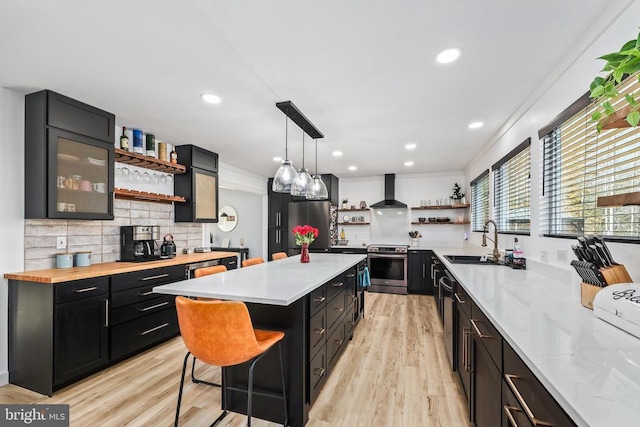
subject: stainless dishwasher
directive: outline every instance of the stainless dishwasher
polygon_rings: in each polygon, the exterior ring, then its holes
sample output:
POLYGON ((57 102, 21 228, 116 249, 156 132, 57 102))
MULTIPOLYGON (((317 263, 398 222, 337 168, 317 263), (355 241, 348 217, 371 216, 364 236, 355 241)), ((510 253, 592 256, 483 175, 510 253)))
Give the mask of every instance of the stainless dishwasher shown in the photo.
POLYGON ((222 262, 218 259, 214 260, 204 261, 196 263, 188 264, 186 265, 185 270, 185 275, 187 279, 189 279, 193 278, 193 271, 200 268, 208 267, 218 265, 222 262))

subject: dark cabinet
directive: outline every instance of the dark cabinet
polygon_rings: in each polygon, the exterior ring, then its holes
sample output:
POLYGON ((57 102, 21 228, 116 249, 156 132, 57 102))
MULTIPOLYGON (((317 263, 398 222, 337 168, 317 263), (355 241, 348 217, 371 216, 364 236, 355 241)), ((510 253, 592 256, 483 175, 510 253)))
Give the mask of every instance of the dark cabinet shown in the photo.
POLYGON ((113 219, 113 191, 115 150, 113 145, 115 116, 99 109, 50 91, 42 91, 25 96, 25 218, 95 219, 113 219))
MULTIPOLYGON (((456 341, 454 347, 455 354, 454 363, 462 388, 463 394, 467 403, 467 408, 471 408, 471 372, 472 368, 471 361, 471 353, 472 349, 471 342, 471 325, 469 319, 461 307, 460 303, 455 303, 453 313, 454 317, 455 339, 456 341)), ((458 294, 454 292, 454 298, 458 298, 458 294)), ((470 416, 470 410, 468 415, 470 416)))
POLYGON ((441 322, 444 323, 444 317, 443 296, 439 286, 439 280, 443 273, 444 269, 441 262, 432 251, 430 258, 431 258, 429 272, 430 270, 430 276, 433 288, 433 293, 437 309, 439 316, 441 322))
POLYGON ((409 250, 408 257, 408 289, 409 293, 424 294, 433 294, 433 283, 431 275, 431 267, 432 261, 431 259, 432 251, 416 250, 409 250))
POLYGON ((213 223, 218 222, 218 154, 192 145, 175 146, 180 164, 186 165, 186 173, 176 175, 174 179, 174 190, 175 194, 185 197, 187 203, 178 203, 174 204, 176 222, 206 222, 213 223))
POLYGON ((289 229, 288 220, 288 214, 289 204, 293 197, 289 194, 272 192, 272 183, 273 179, 268 179, 268 252, 269 256, 276 252, 288 252, 289 229))
MULTIPOLYGON (((328 192, 328 201, 334 206, 340 206, 339 193, 339 178, 331 174, 322 174, 321 177, 327 188, 328 192)), ((291 196, 291 201, 295 202, 302 201, 308 201, 305 197, 295 196, 291 196)))
POLYGON ((237 269, 238 267, 238 258, 236 257, 227 257, 229 258, 224 258, 220 260, 220 263, 225 266, 228 270, 237 269))

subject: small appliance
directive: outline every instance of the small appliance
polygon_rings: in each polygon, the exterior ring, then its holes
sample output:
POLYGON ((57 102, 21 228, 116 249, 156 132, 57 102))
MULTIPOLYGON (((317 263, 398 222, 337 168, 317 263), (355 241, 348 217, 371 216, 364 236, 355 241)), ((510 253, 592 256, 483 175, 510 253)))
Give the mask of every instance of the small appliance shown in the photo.
POLYGON ((157 246, 156 240, 159 240, 159 226, 121 226, 120 230, 121 240, 121 254, 120 261, 137 262, 151 261, 161 259, 157 246))
POLYGON ((176 246, 174 242, 172 234, 168 234, 163 237, 163 242, 160 249, 160 258, 174 258, 176 255, 176 246))

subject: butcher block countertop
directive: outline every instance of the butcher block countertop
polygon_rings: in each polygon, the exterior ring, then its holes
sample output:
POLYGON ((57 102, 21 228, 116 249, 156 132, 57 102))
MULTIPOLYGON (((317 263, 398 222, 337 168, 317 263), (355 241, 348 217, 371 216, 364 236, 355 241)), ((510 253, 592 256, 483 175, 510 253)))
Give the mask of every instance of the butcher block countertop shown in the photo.
POLYGON ((45 283, 52 284, 91 278, 145 270, 169 266, 194 263, 230 257, 237 257, 237 253, 233 252, 210 252, 208 253, 197 253, 186 255, 177 255, 175 258, 144 262, 114 262, 94 264, 86 267, 78 267, 55 269, 48 269, 14 273, 8 273, 4 274, 4 279, 23 281, 45 283))

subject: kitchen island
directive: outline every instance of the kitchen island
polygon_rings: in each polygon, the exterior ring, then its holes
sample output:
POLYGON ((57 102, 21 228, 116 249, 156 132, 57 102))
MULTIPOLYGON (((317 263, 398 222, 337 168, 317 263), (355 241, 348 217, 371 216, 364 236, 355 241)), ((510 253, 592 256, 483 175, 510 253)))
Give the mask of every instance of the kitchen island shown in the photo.
MULTIPOLYGON (((640 340, 633 336, 595 317, 593 311, 581 306, 579 296, 579 280, 570 281, 571 275, 555 267, 533 263, 525 270, 514 270, 505 266, 452 264, 443 255, 469 255, 486 254, 486 248, 472 247, 458 248, 433 248, 435 252, 472 300, 504 339, 505 358, 504 367, 507 372, 507 347, 511 347, 577 426, 603 427, 612 425, 625 426, 637 425, 640 418, 640 340)), ((475 320, 484 328, 483 321, 475 320)), ((504 413, 503 407, 497 410, 504 413)))
MULTIPOLYGON (((242 301, 246 302, 255 328, 279 330, 285 332, 283 347, 289 411, 290 426, 302 426, 306 424, 309 410, 332 369, 343 351, 363 310, 364 294, 357 284, 358 266, 362 265, 367 256, 355 254, 327 254, 313 253, 309 264, 302 264, 297 256, 218 274, 155 287, 154 292, 166 294, 242 301)), ((257 389, 267 389, 276 393, 281 391, 278 352, 270 352, 257 364, 254 381, 257 389)), ((253 412, 256 417, 282 423, 282 407, 268 398, 254 395, 253 412)), ((246 394, 223 389, 223 408, 238 413, 246 413, 246 394)), ((226 369, 227 385, 246 388, 248 363, 226 369)))

